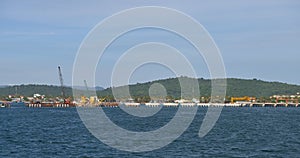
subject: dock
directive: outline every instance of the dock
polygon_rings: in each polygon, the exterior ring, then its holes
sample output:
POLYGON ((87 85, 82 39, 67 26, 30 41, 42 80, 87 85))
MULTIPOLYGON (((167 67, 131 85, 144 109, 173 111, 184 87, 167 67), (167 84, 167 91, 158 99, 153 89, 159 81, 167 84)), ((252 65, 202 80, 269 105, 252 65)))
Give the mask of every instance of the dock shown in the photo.
MULTIPOLYGON (((157 107, 161 106, 168 107, 180 107, 178 106, 185 107, 196 107, 194 106, 203 107, 300 107, 300 104, 292 103, 287 103, 289 104, 283 103, 124 103, 122 104, 128 107, 138 107, 142 106, 151 107, 157 107)), ((120 103, 114 102, 116 103, 112 103, 101 104, 103 108, 104 107, 111 107, 111 104, 113 104, 114 107, 119 106, 120 103)))
MULTIPOLYGON (((120 105, 125 105, 125 107, 142 107, 140 106, 149 107, 162 107, 160 106, 169 107, 198 107, 300 107, 300 103, 249 103, 134 103, 130 103, 110 102, 105 102, 97 104, 89 105, 91 104, 83 105, 70 104, 60 103, 25 103, 24 107, 33 108, 46 108, 44 107, 52 108, 60 108, 81 107, 117 107, 120 105)), ((5 107, 11 107, 6 102, 5 107)), ((4 108, 4 103, 3 106, 4 108)))

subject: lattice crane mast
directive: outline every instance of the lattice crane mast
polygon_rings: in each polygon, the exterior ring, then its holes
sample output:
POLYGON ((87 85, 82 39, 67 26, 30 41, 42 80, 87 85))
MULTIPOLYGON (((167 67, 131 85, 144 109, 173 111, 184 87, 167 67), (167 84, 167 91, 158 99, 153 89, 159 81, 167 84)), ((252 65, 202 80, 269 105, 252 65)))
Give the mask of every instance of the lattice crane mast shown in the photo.
POLYGON ((64 100, 65 100, 65 94, 63 80, 61 68, 62 67, 58 66, 59 80, 60 80, 61 88, 61 94, 64 100))

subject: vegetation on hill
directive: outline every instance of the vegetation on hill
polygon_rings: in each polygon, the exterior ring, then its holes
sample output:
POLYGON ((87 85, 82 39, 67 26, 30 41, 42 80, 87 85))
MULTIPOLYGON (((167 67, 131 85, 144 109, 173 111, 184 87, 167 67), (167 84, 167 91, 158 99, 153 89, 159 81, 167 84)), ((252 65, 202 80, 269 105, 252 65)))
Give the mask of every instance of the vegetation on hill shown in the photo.
MULTIPOLYGON (((61 88, 60 86, 46 85, 39 85, 32 84, 28 85, 17 85, 0 88, 0 96, 17 95, 28 96, 32 96, 37 93, 45 95, 49 97, 60 96, 61 96, 61 88)), ((65 87, 64 89, 66 96, 72 96, 72 89, 68 87, 65 87)))
MULTIPOLYGON (((272 95, 281 94, 295 94, 300 91, 300 86, 277 82, 268 82, 260 80, 254 79, 250 80, 229 78, 227 81, 227 96, 234 96, 238 97, 245 96, 264 97, 268 97, 272 95)), ((139 84, 131 85, 129 86, 130 92, 132 96, 148 96, 148 91, 150 87, 153 83, 160 83, 166 88, 168 95, 176 98, 180 97, 181 92, 179 83, 178 78, 169 78, 171 79, 166 79, 150 82, 139 84)), ((210 92, 211 86, 211 80, 202 78, 198 79, 200 91, 201 96, 210 96, 211 90, 210 92)), ((111 88, 109 88, 98 92, 98 95, 102 96, 106 96, 111 94, 111 88)))
MULTIPOLYGON (((295 94, 300 91, 300 86, 277 82, 268 82, 260 80, 254 79, 250 80, 229 78, 227 81, 227 96, 245 96, 264 97, 268 97, 272 95, 279 94, 295 94)), ((149 90, 150 86, 154 83, 158 83, 162 84, 165 88, 167 92, 168 97, 176 98, 180 98, 181 91, 179 82, 178 78, 169 78, 150 82, 134 84, 129 86, 130 92, 132 97, 145 97, 149 99, 149 90)), ((50 97, 53 96, 61 96, 61 87, 57 86, 49 85, 23 85, 9 86, 0 88, 0 96, 15 95, 17 92, 17 95, 30 96, 36 93, 43 94, 50 97)), ((211 80, 207 79, 200 78, 198 79, 201 96, 210 96, 211 80)), ((103 97, 107 97, 112 98, 112 91, 110 87, 106 89, 97 91, 98 96, 103 97)), ((72 89, 69 87, 65 87, 66 96, 72 96, 72 89)))

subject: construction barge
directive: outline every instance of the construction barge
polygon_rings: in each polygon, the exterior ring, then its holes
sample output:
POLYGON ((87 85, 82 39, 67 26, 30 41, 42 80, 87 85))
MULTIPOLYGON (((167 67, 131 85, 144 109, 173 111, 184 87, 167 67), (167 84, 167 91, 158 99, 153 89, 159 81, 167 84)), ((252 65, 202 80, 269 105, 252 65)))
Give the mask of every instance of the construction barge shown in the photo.
POLYGON ((44 103, 28 103, 24 104, 27 106, 25 107, 35 108, 50 107, 65 108, 72 107, 76 107, 76 104, 66 103, 56 103, 46 102, 44 103))

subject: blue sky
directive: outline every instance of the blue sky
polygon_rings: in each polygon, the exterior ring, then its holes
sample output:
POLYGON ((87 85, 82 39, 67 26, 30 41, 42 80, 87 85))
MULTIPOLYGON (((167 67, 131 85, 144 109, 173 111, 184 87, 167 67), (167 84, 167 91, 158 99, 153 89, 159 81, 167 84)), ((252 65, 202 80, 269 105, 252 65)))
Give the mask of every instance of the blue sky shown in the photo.
MULTIPOLYGON (((238 0, 216 1, 186 1, 166 0, 162 1, 151 0, 147 1, 137 0, 111 1, 107 0, 97 1, 61 1, 55 0, 29 1, 1 0, 0 5, 0 53, 1 57, 0 68, 1 76, 0 85, 37 83, 59 85, 57 70, 58 65, 62 66, 65 83, 71 85, 73 63, 80 44, 89 31, 99 22, 117 12, 134 7, 143 6, 162 6, 176 9, 191 16, 204 26, 211 35, 220 49, 225 65, 227 76, 237 78, 256 78, 269 81, 277 81, 296 84, 300 84, 299 62, 300 58, 300 1, 296 0, 254 0, 242 1, 238 0)), ((170 33, 153 29, 142 29, 130 33, 121 37, 109 48, 99 63, 97 70, 97 85, 105 87, 109 86, 109 74, 112 70, 113 64, 124 51, 140 42, 153 41, 163 42, 175 45, 180 49, 197 69, 198 77, 210 78, 202 58, 195 58, 194 50, 183 40, 170 33)), ((171 72, 165 68, 150 64, 142 68, 137 69, 132 78, 132 82, 142 82, 159 78, 173 77, 171 72)))

